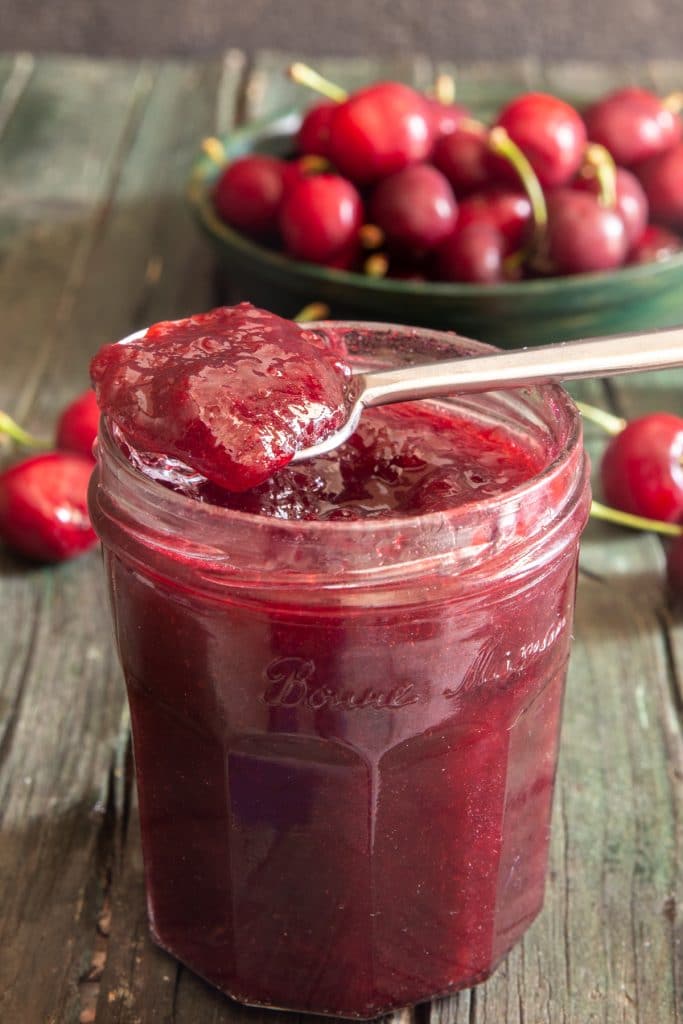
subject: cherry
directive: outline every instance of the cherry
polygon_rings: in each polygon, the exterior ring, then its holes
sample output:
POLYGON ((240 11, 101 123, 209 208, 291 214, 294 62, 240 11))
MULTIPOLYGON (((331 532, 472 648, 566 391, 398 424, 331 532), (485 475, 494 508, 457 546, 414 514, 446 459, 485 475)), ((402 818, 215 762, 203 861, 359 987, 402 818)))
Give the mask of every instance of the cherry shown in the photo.
POLYGON ((427 159, 433 147, 434 131, 432 112, 428 100, 410 87, 397 82, 386 82, 372 85, 353 94, 333 110, 330 125, 329 157, 341 174, 360 184, 370 184, 409 165, 427 159))
POLYGON ((680 251, 683 247, 680 237, 668 229, 659 225, 648 224, 639 239, 629 252, 627 259, 628 264, 654 262, 666 259, 680 251))
POLYGON ((276 229, 278 213, 283 194, 283 173, 286 166, 284 161, 265 155, 253 155, 239 158, 225 168, 217 182, 214 192, 214 204, 220 216, 229 224, 250 235, 259 236, 276 229))
POLYGON ((458 221, 458 231, 471 223, 485 221, 500 231, 505 240, 505 253, 508 254, 522 247, 532 221, 532 209, 530 199, 525 192, 502 187, 495 187, 485 191, 474 193, 467 197, 459 204, 458 221))
POLYGON ((443 174, 434 167, 424 164, 414 164, 386 178, 377 185, 370 204, 370 218, 381 228, 389 242, 399 247, 426 250, 432 249, 452 233, 457 219, 457 204, 451 188, 443 174))
POLYGON ((332 116, 337 104, 333 102, 323 102, 309 109, 304 116, 297 135, 297 148, 300 153, 308 155, 316 155, 326 157, 328 153, 330 138, 330 127, 332 116))
POLYGON ((437 140, 432 157, 433 163, 445 175, 457 195, 463 195, 489 185, 493 181, 491 159, 488 144, 486 128, 477 122, 467 121, 459 125, 453 133, 437 140))
POLYGON ((507 243, 504 235, 492 223, 482 220, 469 223, 461 229, 457 228, 453 235, 440 246, 437 253, 437 272, 440 280, 490 284, 504 280, 504 266, 503 261, 507 243))
POLYGON ((596 196, 589 193, 569 188, 558 188, 547 195, 547 222, 543 247, 551 272, 568 274, 612 269, 624 263, 627 251, 627 239, 624 223, 617 212, 602 205, 596 196))
MULTIPOLYGON (((648 201, 644 190, 637 177, 627 169, 618 166, 615 170, 616 209, 624 223, 628 247, 635 245, 642 235, 647 224, 648 216, 648 201)), ((600 195, 600 183, 597 174, 589 177, 580 176, 576 179, 575 187, 590 192, 596 196, 600 195)))
POLYGON ((681 138, 681 122, 676 113, 668 109, 659 97, 644 88, 631 86, 615 91, 591 106, 585 113, 585 121, 589 138, 605 146, 611 153, 618 164, 628 166, 668 149, 681 138))
POLYGON ((428 100, 431 109, 433 133, 435 140, 439 140, 452 134, 460 127, 463 121, 471 117, 470 111, 464 106, 455 102, 443 102, 437 99, 428 100))
POLYGON ((56 436, 56 444, 59 449, 76 452, 94 459, 93 448, 97 436, 100 414, 94 390, 88 389, 69 404, 63 411, 58 420, 56 436))
POLYGON ((675 146, 637 165, 635 171, 646 193, 650 208, 650 215, 653 220, 678 229, 683 230, 683 142, 678 142, 675 146))
POLYGON ((279 221, 286 252, 297 258, 323 264, 348 266, 353 259, 359 230, 363 221, 363 209, 360 197, 354 186, 344 178, 333 174, 321 174, 301 181, 287 193, 282 204, 279 221))
POLYGON ((428 100, 431 109, 434 138, 438 139, 451 134, 456 130, 464 119, 471 117, 469 110, 461 104, 455 101, 455 80, 450 74, 439 74, 436 79, 434 89, 434 97, 428 100))
POLYGON ((619 509, 637 515, 669 522, 679 521, 683 513, 683 419, 667 412, 658 412, 633 420, 611 440, 604 453, 601 464, 602 487, 607 502, 619 509))
MULTIPOLYGON (((510 137, 525 154, 543 187, 561 186, 569 181, 579 169, 586 140, 586 131, 582 119, 574 108, 559 98, 543 93, 528 93, 518 96, 506 105, 497 118, 496 124, 504 128, 510 137)), ((501 171, 509 178, 510 170, 501 171)))
POLYGON ((0 476, 0 537, 15 551, 34 560, 48 562, 61 561, 82 553, 96 543, 96 536, 89 521, 87 507, 87 490, 93 467, 92 460, 78 454, 62 452, 53 452, 35 456, 14 465, 0 476))

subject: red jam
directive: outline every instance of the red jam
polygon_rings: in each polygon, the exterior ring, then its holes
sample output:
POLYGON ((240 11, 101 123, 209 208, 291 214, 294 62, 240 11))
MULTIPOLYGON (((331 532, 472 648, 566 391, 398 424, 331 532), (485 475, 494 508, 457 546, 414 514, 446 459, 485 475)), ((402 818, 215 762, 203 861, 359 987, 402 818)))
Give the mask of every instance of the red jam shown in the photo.
POLYGON ((409 516, 451 508, 469 501, 495 496, 528 480, 539 466, 540 455, 529 452, 498 428, 481 426, 429 403, 413 403, 365 410, 357 430, 347 443, 335 451, 280 470, 263 483, 239 493, 222 489, 179 462, 126 448, 129 457, 141 471, 174 490, 196 500, 239 511, 285 519, 330 520, 409 516))
MULTIPOLYGON (((558 387, 518 397, 470 399, 461 403, 413 404, 367 411, 354 438, 336 453, 281 470, 251 490, 231 494, 181 462, 132 448, 104 418, 90 512, 103 542, 118 644, 131 707, 150 922, 155 941, 225 992, 246 1003, 353 1017, 368 1017, 483 981, 523 933, 542 906, 562 698, 571 631, 578 536, 587 516, 588 492, 576 413, 558 387)), ((448 336, 407 329, 390 342, 418 359, 459 350, 448 336)), ((373 359, 384 342, 381 328, 338 328, 373 359)))
POLYGON ((290 461, 296 451, 319 441, 344 422, 346 383, 350 372, 339 353, 309 330, 245 303, 235 307, 224 307, 180 321, 163 322, 150 327, 143 337, 104 347, 92 361, 91 372, 100 408, 117 423, 130 443, 139 449, 177 457, 223 488, 239 492, 253 486, 290 461))

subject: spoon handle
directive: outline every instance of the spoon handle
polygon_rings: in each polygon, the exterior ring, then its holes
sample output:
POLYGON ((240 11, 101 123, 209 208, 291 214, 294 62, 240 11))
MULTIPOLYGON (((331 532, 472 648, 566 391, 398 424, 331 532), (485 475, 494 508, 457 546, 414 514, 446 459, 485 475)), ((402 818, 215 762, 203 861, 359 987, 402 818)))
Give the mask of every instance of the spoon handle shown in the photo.
POLYGON ((670 329, 579 340, 545 346, 513 350, 487 355, 363 374, 362 406, 371 406, 447 394, 451 391, 463 392, 482 392, 573 379, 605 377, 683 365, 683 326, 670 329))

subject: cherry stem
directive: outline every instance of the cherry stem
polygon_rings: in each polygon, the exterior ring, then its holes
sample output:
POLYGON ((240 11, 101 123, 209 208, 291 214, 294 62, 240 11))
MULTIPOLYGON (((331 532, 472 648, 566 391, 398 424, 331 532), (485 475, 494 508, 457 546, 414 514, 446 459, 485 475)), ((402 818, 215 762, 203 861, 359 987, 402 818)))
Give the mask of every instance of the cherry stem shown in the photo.
POLYGON ((683 535, 683 527, 676 524, 648 518, 621 511, 593 500, 591 506, 590 514, 594 518, 628 528, 658 533, 666 536, 677 537, 683 535))
POLYGON ((372 250, 381 248, 385 242, 385 233, 377 224, 368 223, 361 226, 358 233, 358 238, 362 247, 367 250, 372 250))
POLYGON ((675 114, 680 114, 683 110, 683 91, 674 91, 663 98, 661 102, 663 107, 668 111, 675 114))
POLYGON ((489 147, 492 152, 502 157, 510 163, 516 171, 528 195, 531 205, 536 235, 540 236, 545 230, 547 223, 547 208, 544 194, 538 178, 526 156, 508 134, 502 126, 494 126, 489 133, 489 147))
POLYGON ((310 66, 300 62, 295 62, 288 68, 287 73, 291 80, 316 92, 335 102, 341 103, 349 96, 346 90, 322 76, 310 66))
POLYGON ((609 434, 615 435, 621 432, 627 424, 626 420, 587 403, 576 401, 576 405, 585 419, 593 422, 600 426, 609 434))
POLYGON ((374 278, 383 278, 387 275, 389 268, 389 259, 385 253, 377 252, 368 257, 363 264, 363 272, 368 276, 374 278))
POLYGON ((28 447, 48 447, 50 443, 33 435, 26 431, 14 420, 6 412, 0 411, 0 435, 5 435, 18 444, 28 447))
POLYGON ((325 320, 329 318, 330 314, 330 310, 329 306, 321 302, 312 302, 301 309, 293 318, 297 323, 306 323, 319 320, 325 320))
POLYGON ((221 165, 227 162, 227 156, 224 144, 221 140, 214 136, 210 136, 203 139, 201 143, 201 149, 204 153, 213 163, 221 165))
POLYGON ((446 106, 455 103, 456 93, 456 86, 454 77, 446 73, 437 74, 434 85, 434 97, 440 103, 446 106))
POLYGON ((610 152, 602 144, 589 143, 584 152, 584 161, 582 172, 587 176, 594 176, 598 183, 598 201, 602 206, 612 209, 616 206, 617 198, 616 175, 616 164, 610 152))
POLYGON ((298 164, 301 170, 307 175, 311 176, 322 173, 325 173, 331 170, 332 166, 329 160, 322 156, 315 154, 306 154, 298 158, 298 164))

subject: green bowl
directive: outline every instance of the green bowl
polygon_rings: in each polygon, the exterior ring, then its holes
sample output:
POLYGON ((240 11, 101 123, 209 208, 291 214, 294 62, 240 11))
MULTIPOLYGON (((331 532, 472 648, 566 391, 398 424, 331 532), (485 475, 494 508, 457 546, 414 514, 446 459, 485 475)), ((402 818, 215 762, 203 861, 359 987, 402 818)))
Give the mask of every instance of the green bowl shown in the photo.
POLYGON ((221 157, 202 151, 193 165, 186 195, 200 225, 215 247, 221 269, 222 300, 232 302, 246 300, 292 318, 302 307, 316 300, 328 304, 333 318, 374 320, 454 330, 463 335, 507 347, 542 344, 561 340, 675 325, 683 321, 683 253, 663 261, 626 267, 615 271, 515 282, 489 286, 451 283, 379 279, 296 260, 244 237, 219 219, 212 204, 212 188, 226 162, 255 151, 285 157, 293 152, 292 138, 301 118, 297 112, 289 111, 239 128, 220 139, 225 153, 221 157))

